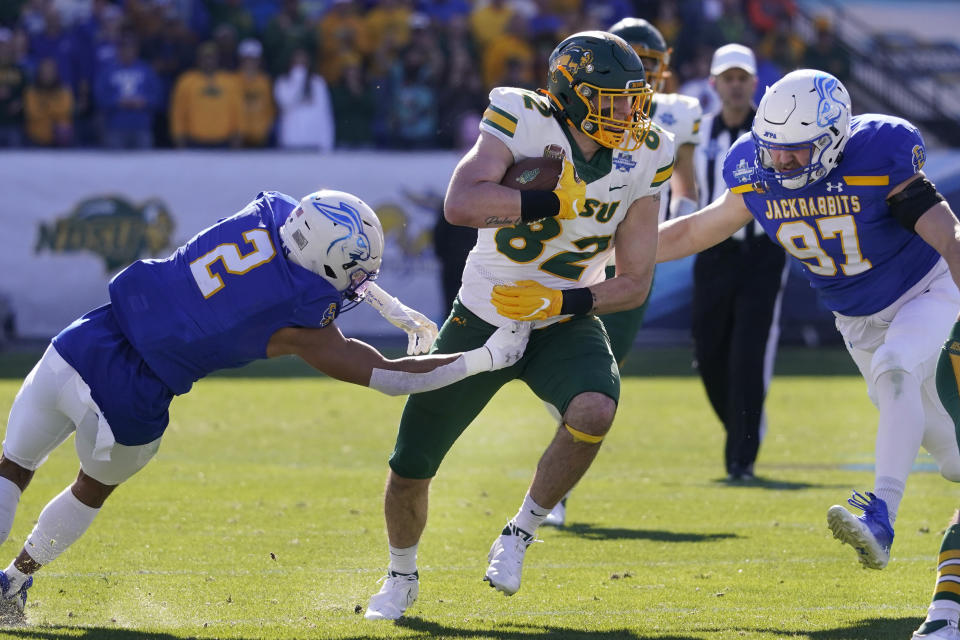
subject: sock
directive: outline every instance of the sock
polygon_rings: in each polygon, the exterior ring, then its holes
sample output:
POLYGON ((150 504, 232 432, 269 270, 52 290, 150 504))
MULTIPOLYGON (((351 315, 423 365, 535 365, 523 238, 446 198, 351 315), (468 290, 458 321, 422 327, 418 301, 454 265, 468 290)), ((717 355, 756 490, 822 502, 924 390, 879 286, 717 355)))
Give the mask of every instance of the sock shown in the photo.
POLYGON ((874 494, 885 501, 887 506, 890 524, 892 527, 896 519, 899 505, 902 499, 905 487, 904 483, 895 478, 883 476, 885 477, 877 477, 875 483, 874 494))
POLYGON ((895 518, 907 479, 921 445, 923 433, 923 408, 919 381, 911 374, 903 370, 896 369, 882 373, 877 377, 875 385, 879 410, 879 416, 875 450, 875 493, 887 502, 891 523, 895 518))
POLYGON ((392 573, 405 574, 413 574, 417 572, 417 544, 406 548, 400 548, 389 546, 390 560, 388 571, 392 573))
POLYGON ((938 574, 932 601, 928 611, 927 620, 950 620, 956 623, 960 617, 960 525, 952 525, 946 530, 938 558, 938 574))
POLYGON ((80 502, 68 487, 44 507, 33 530, 27 539, 24 548, 33 560, 42 565, 46 565, 60 555, 86 531, 99 511, 80 502))
POLYGON ((21 494, 20 488, 14 483, 6 478, 0 477, 0 545, 7 539, 12 528, 16 511, 21 494))
POLYGON ((528 492, 525 496, 524 500, 518 512, 511 521, 517 528, 532 536, 550 512, 551 509, 540 506, 533 500, 528 492))
POLYGON ((4 571, 10 583, 10 589, 9 593, 13 594, 18 592, 23 584, 30 577, 26 574, 25 574, 15 567, 15 560, 4 571))

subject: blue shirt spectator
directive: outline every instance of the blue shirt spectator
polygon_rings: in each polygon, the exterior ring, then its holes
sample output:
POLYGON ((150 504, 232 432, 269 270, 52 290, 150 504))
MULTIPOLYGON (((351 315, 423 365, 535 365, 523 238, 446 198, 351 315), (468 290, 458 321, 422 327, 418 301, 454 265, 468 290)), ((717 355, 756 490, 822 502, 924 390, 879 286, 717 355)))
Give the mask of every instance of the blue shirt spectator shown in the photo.
POLYGON ((95 88, 96 101, 103 118, 102 142, 105 147, 113 149, 147 149, 153 147, 152 119, 159 102, 160 83, 151 66, 139 58, 139 44, 132 35, 125 35, 121 41, 117 60, 104 68, 97 78, 95 88))

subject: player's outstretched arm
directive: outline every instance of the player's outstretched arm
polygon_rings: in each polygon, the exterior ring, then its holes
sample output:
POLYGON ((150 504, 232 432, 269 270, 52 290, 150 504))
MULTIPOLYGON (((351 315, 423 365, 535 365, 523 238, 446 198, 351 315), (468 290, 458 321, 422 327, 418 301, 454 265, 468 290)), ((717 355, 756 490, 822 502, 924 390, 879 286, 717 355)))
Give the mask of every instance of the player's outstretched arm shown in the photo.
POLYGON ((909 199, 891 206, 891 211, 896 206, 903 207, 902 211, 909 212, 911 207, 915 209, 914 215, 918 215, 913 230, 942 255, 947 263, 954 281, 960 289, 960 223, 946 200, 938 200, 936 191, 932 184, 928 187, 915 184, 918 180, 924 180, 922 172, 893 189, 888 197, 888 203, 899 193, 915 193, 913 197, 919 206, 909 204, 909 199), (932 205, 926 206, 933 201, 932 205))
POLYGON ((516 363, 522 355, 529 337, 530 327, 529 323, 513 323, 496 331, 481 348, 462 353, 408 357, 392 360, 386 358, 375 348, 359 340, 345 338, 336 325, 332 324, 320 329, 290 327, 278 330, 271 338, 267 347, 267 358, 295 354, 316 369, 336 379, 372 388, 390 395, 399 395, 429 391, 451 384, 474 374, 499 369, 516 363))
POLYGON ((692 214, 664 222, 659 225, 658 244, 656 262, 660 263, 692 255, 713 246, 726 239, 753 218, 741 195, 727 191, 722 196, 704 208, 692 214))

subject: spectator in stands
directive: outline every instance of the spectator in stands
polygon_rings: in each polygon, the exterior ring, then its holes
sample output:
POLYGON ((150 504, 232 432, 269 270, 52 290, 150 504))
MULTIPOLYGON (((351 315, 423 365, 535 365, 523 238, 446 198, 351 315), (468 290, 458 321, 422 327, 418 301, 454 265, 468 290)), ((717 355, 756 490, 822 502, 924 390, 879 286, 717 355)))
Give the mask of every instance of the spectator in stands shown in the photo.
POLYGON ((375 94, 365 77, 365 73, 360 56, 355 53, 343 59, 339 82, 330 86, 331 99, 334 115, 336 144, 338 148, 365 148, 373 145, 373 121, 376 110, 375 94))
POLYGON ((373 42, 386 41, 388 40, 397 51, 407 46, 410 40, 410 19, 413 12, 408 0, 375 0, 372 7, 366 14, 364 18, 367 35, 373 42))
POLYGON ((438 25, 445 26, 449 24, 451 20, 468 18, 472 8, 469 0, 432 0, 421 4, 419 10, 427 14, 433 23, 438 25))
POLYGON ((56 58, 44 58, 39 61, 35 80, 26 88, 24 99, 26 133, 31 143, 38 146, 66 146, 72 143, 74 131, 73 118, 74 99, 69 87, 60 80, 56 58))
POLYGON ((400 77, 393 90, 392 129, 395 144, 402 149, 420 149, 429 148, 434 145, 437 126, 437 92, 434 80, 426 69, 426 57, 421 49, 411 46, 405 50, 398 72, 400 77))
MULTIPOLYGON (((451 19, 447 26, 445 42, 446 56, 446 64, 438 91, 439 114, 438 145, 445 147, 456 146, 455 142, 464 119, 468 118, 479 123, 479 119, 487 104, 487 95, 481 78, 475 72, 475 55, 466 31, 467 23, 463 17, 451 19)), ((477 135, 475 126, 470 137, 471 146, 477 135)))
POLYGON ((506 0, 492 0, 487 4, 476 3, 474 10, 470 16, 471 33, 477 46, 481 51, 497 36, 504 32, 508 23, 515 11, 506 0))
POLYGON ((269 22, 264 31, 262 40, 265 51, 266 68, 272 77, 276 77, 288 71, 291 67, 291 61, 294 51, 302 49, 312 54, 316 49, 316 35, 314 29, 302 13, 300 9, 298 0, 283 0, 282 8, 269 22))
POLYGON ((502 33, 493 37, 483 51, 482 56, 482 70, 483 78, 486 88, 490 89, 496 86, 508 86, 527 87, 534 84, 533 71, 534 50, 528 41, 527 19, 522 14, 513 14, 502 33), (513 71, 526 69, 530 72, 528 76, 516 78, 521 84, 509 85, 503 85, 502 81, 506 74, 508 61, 514 61, 513 71))
POLYGON ((170 128, 172 141, 179 147, 213 147, 240 146, 240 119, 243 106, 235 75, 218 68, 218 52, 215 44, 208 42, 199 47, 197 55, 198 67, 183 73, 176 82, 170 108, 170 128))
POLYGON ((131 32, 122 37, 117 60, 103 68, 95 82, 95 97, 102 119, 102 145, 111 149, 148 149, 153 147, 152 119, 159 100, 160 83, 151 66, 139 57, 139 42, 131 32))
POLYGON ((786 16, 781 16, 776 23, 774 28, 765 35, 758 46, 757 52, 759 57, 773 63, 777 69, 768 77, 764 77, 762 67, 758 69, 758 76, 763 84, 760 86, 768 86, 773 84, 785 74, 797 69, 804 58, 806 43, 794 30, 792 24, 792 19, 786 16))
POLYGON ((813 44, 806 49, 803 60, 803 67, 818 69, 826 71, 837 77, 842 82, 849 80, 851 63, 849 52, 837 40, 835 31, 829 18, 825 16, 819 16, 813 21, 816 34, 813 44))
POLYGON ((213 42, 217 45, 219 69, 229 71, 235 71, 238 67, 238 40, 237 33, 234 27, 229 24, 221 24, 214 29, 213 36, 213 42))
POLYGON ((27 74, 25 68, 17 62, 14 50, 13 34, 10 29, 0 27, 0 147, 20 147, 23 143, 22 129, 23 125, 23 103, 27 80, 27 74))
POLYGON ((102 73, 103 69, 116 61, 123 30, 124 17, 122 9, 115 5, 107 5, 101 13, 98 23, 92 27, 93 30, 90 35, 92 63, 92 76, 95 80, 102 73))
POLYGON ((243 102, 243 110, 241 120, 241 137, 245 147, 263 147, 267 145, 276 117, 276 110, 273 98, 273 88, 271 79, 262 69, 262 45, 255 39, 249 38, 241 42, 238 48, 238 55, 240 62, 237 77, 243 102))
POLYGON ((44 14, 44 29, 41 33, 30 35, 30 56, 36 61, 46 58, 56 59, 60 81, 73 91, 73 111, 85 140, 90 127, 91 111, 91 95, 92 87, 89 42, 69 31, 63 28, 59 13, 51 7, 44 14))
POLYGON ((776 29, 779 24, 785 20, 790 23, 796 13, 796 5, 794 0, 746 0, 746 10, 749 21, 756 32, 762 36, 776 29))
POLYGON ((231 26, 236 37, 242 40, 253 37, 256 31, 255 21, 251 12, 244 4, 244 0, 204 0, 204 4, 209 12, 211 23, 214 27, 214 32, 221 25, 231 26))
POLYGON ((141 41, 141 54, 152 66, 157 74, 160 84, 160 99, 155 110, 153 130, 155 146, 164 147, 171 146, 169 106, 175 81, 180 74, 190 68, 196 57, 196 38, 182 18, 176 12, 166 12, 160 28, 152 37, 141 41))
POLYGON ((310 68, 312 57, 305 49, 298 49, 293 52, 289 71, 275 81, 274 94, 279 111, 277 145, 284 148, 317 149, 323 152, 332 150, 334 146, 334 121, 328 88, 324 79, 310 68))
POLYGON ((369 47, 365 23, 359 12, 355 0, 333 0, 331 8, 317 24, 317 36, 319 43, 315 68, 331 86, 339 83, 345 66, 356 62, 357 58, 366 54, 369 47))

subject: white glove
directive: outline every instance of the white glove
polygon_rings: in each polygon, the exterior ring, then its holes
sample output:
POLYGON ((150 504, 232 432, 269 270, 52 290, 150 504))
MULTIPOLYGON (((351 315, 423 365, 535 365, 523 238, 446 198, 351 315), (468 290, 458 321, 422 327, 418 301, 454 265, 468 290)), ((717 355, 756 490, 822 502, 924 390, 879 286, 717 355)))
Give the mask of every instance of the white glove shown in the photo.
POLYGON ((514 321, 505 326, 499 328, 486 342, 484 346, 489 350, 492 360, 491 370, 497 370, 515 364, 522 356, 526 348, 532 327, 532 322, 514 321))
POLYGON ((397 298, 393 297, 377 285, 372 282, 366 286, 364 301, 371 305, 390 323, 406 332, 408 336, 407 355, 413 355, 424 354, 429 352, 438 333, 438 328, 436 324, 424 315, 402 304, 397 298))

